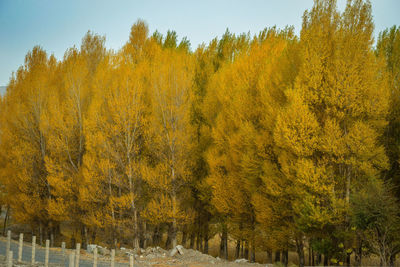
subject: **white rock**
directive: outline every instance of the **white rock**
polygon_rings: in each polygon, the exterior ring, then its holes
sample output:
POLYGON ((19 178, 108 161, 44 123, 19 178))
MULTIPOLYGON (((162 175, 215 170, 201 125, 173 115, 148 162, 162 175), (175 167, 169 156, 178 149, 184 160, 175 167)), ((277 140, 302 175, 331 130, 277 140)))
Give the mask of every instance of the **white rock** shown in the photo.
POLYGON ((183 249, 184 249, 183 246, 179 245, 177 245, 176 248, 178 250, 179 254, 183 255, 184 254, 183 249))
POLYGON ((248 260, 243 258, 241 259, 237 259, 236 258, 235 263, 244 263, 248 262, 248 260))
POLYGON ((89 253, 93 253, 94 249, 98 246, 95 244, 88 244, 87 247, 87 252, 89 253))
POLYGON ((178 251, 176 247, 172 249, 170 253, 171 258, 172 257, 175 256, 178 252, 178 251))

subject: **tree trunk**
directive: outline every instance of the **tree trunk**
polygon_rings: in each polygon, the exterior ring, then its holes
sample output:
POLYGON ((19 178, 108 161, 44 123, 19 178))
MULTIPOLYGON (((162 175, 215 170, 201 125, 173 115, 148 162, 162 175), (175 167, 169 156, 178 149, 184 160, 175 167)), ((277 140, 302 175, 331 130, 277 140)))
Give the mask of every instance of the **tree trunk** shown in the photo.
POLYGON ((54 227, 51 227, 50 232, 50 247, 54 247, 54 227))
POLYGON ((152 239, 153 246, 156 246, 161 244, 161 240, 160 227, 158 224, 157 226, 155 226, 152 239))
POLYGON ((267 263, 270 263, 271 265, 272 261, 272 252, 269 248, 267 251, 267 263))
POLYGON ((328 255, 324 254, 324 264, 323 262, 324 266, 328 266, 329 265, 328 262, 329 264, 329 259, 328 255))
POLYGON ((286 249, 285 248, 282 252, 282 262, 285 267, 289 266, 288 265, 288 250, 286 249))
POLYGON ((191 250, 192 249, 194 248, 195 238, 195 233, 193 232, 191 232, 190 237, 190 246, 189 244, 191 250))
POLYGON ((139 243, 139 239, 138 222, 138 217, 137 210, 138 209, 134 208, 133 216, 134 226, 134 233, 133 246, 135 249, 139 249, 140 245, 139 243))
POLYGON ((168 230, 167 239, 165 245, 166 249, 170 249, 172 244, 172 238, 173 232, 172 234, 173 230, 173 227, 171 222, 169 225, 168 223, 168 230))
POLYGON ((145 220, 143 223, 143 229, 142 233, 143 241, 142 247, 145 249, 147 248, 148 244, 148 238, 147 227, 147 223, 145 220))
POLYGON ((139 244, 139 248, 146 248, 147 246, 147 224, 144 220, 142 223, 138 215, 138 230, 139 244))
POLYGON ((41 221, 39 224, 39 233, 40 245, 43 246, 43 227, 41 221))
POLYGON ((97 230, 95 227, 91 232, 91 242, 92 244, 96 244, 96 236, 97 230))
POLYGON ((355 266, 361 266, 362 262, 362 251, 361 249, 363 248, 357 248, 357 250, 355 254, 355 266))
POLYGON ((220 250, 220 258, 223 259, 228 259, 227 241, 228 236, 227 229, 225 224, 223 224, 222 235, 221 233, 220 250))
POLYGON ((396 260, 396 254, 392 254, 390 257, 389 262, 390 267, 393 267, 396 260))
POLYGON ((249 245, 247 240, 245 240, 245 244, 244 257, 245 259, 249 259, 249 245))
POLYGON ((240 250, 240 240, 238 239, 236 244, 235 255, 235 259, 238 259, 239 258, 240 250))
POLYGON ((209 242, 208 231, 208 226, 207 226, 204 236, 204 247, 203 252, 204 254, 208 254, 209 249, 209 245, 208 240, 209 242))
POLYGON ((200 231, 197 232, 196 245, 196 250, 200 251, 201 249, 201 244, 202 240, 200 231))
POLYGON ((84 224, 82 227, 82 247, 83 249, 87 249, 88 239, 88 233, 87 228, 84 224))
POLYGON ((317 256, 316 265, 320 265, 322 260, 322 255, 318 252, 317 251, 317 256))
POLYGON ((182 234, 182 238, 181 245, 184 247, 186 247, 187 239, 187 226, 186 224, 183 228, 182 234))
POLYGON ((176 196, 174 193, 172 200, 174 212, 173 211, 174 217, 172 223, 171 235, 171 239, 172 247, 176 247, 177 245, 177 237, 176 239, 177 233, 177 229, 176 212, 176 207, 177 205, 176 200, 176 196))
POLYGON ((250 262, 254 263, 255 261, 255 243, 253 239, 250 245, 251 245, 250 260, 250 262))
POLYGON ((299 261, 299 267, 304 267, 305 260, 304 253, 304 244, 302 238, 303 237, 298 237, 300 238, 296 238, 296 247, 298 255, 299 261))
POLYGON ((352 253, 346 255, 346 264, 347 266, 351 266, 351 254, 352 253))
POLYGON ((279 250, 275 252, 275 260, 274 258, 275 263, 278 262, 282 261, 281 260, 281 254, 279 250))
POLYGON ((7 223, 9 215, 9 209, 10 209, 9 205, 7 205, 6 212, 4 220, 3 229, 3 234, 5 237, 6 233, 7 223))
POLYGON ((311 260, 312 258, 311 266, 315 266, 315 260, 314 251, 311 247, 311 260))

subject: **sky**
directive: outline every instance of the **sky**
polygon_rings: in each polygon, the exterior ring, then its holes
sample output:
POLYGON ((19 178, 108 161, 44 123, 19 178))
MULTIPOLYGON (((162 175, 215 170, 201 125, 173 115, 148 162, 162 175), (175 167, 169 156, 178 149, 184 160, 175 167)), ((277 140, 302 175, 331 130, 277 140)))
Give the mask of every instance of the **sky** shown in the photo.
MULTIPOLYGON (((98 34, 106 36, 106 47, 118 50, 128 39, 131 26, 139 19, 145 20, 148 24, 151 33, 156 30, 164 34, 169 30, 176 30, 179 39, 185 36, 189 39, 193 50, 201 43, 207 43, 215 37, 219 37, 228 29, 234 33, 248 32, 252 35, 257 33, 266 27, 276 26, 281 29, 287 25, 294 25, 296 33, 300 32, 303 12, 313 6, 313 0, 168 0, 112 0, 0 0, 0 86, 7 85, 13 71, 17 70, 19 66, 23 65, 25 56, 35 45, 39 45, 50 54, 54 54, 58 59, 62 59, 65 51, 72 46, 80 47, 82 38, 88 30, 98 34)), ((400 24, 400 0, 371 0, 375 27, 375 36, 385 28, 400 24)), ((346 0, 338 0, 338 10, 344 10, 346 0)))

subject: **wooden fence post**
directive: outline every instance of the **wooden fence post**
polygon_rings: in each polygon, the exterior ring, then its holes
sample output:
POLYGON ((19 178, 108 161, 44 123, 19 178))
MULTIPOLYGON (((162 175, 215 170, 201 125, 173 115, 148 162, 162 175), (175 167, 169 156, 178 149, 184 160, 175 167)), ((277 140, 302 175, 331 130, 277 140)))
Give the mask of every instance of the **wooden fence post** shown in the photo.
POLYGON ((35 258, 36 242, 36 236, 32 236, 32 248, 31 263, 32 265, 35 264, 35 258))
POLYGON ((7 237, 6 252, 6 264, 8 264, 9 252, 10 252, 11 236, 11 232, 9 229, 7 232, 7 237))
POLYGON ((129 266, 132 267, 133 267, 134 261, 134 256, 131 254, 129 257, 130 261, 129 262, 129 266))
POLYGON ((76 244, 76 248, 75 263, 75 267, 79 267, 79 262, 80 252, 80 248, 81 244, 79 243, 76 244))
POLYGON ((97 246, 96 246, 93 251, 93 267, 97 267, 97 257, 98 251, 97 246))
POLYGON ((74 258, 75 254, 74 252, 71 252, 69 256, 69 267, 74 267, 74 266, 75 256, 74 258))
POLYGON ((65 264, 65 253, 66 243, 65 242, 61 242, 62 255, 63 261, 64 266, 65 264))
POLYGON ((115 267, 115 249, 112 249, 111 252, 111 267, 115 267))
POLYGON ((47 239, 46 241, 45 256, 45 267, 48 267, 49 259, 49 250, 50 240, 47 239))
POLYGON ((22 262, 22 258, 23 244, 23 233, 20 233, 19 238, 19 242, 18 257, 18 262, 22 262))
POLYGON ((13 252, 11 249, 8 254, 8 256, 7 267, 12 267, 13 265, 13 252))

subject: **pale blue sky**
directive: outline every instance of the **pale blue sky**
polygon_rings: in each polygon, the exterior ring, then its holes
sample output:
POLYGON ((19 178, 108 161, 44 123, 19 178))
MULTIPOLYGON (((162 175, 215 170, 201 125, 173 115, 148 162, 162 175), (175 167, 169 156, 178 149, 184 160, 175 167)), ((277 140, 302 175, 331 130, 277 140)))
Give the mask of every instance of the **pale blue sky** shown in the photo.
MULTIPOLYGON (((79 47, 83 36, 89 30, 106 36, 106 44, 108 48, 118 49, 127 41, 132 24, 139 18, 143 19, 148 23, 151 32, 157 30, 164 34, 170 29, 175 30, 180 38, 187 36, 191 43, 194 50, 202 41, 207 43, 216 36, 221 36, 228 27, 231 32, 237 33, 248 32, 255 34, 264 28, 276 25, 281 28, 287 25, 294 25, 297 34, 301 26, 301 18, 304 10, 312 8, 313 0, 196 0, 150 0, 146 1, 126 0, 64 0, 0 0, 0 85, 7 85, 12 72, 23 64, 26 53, 36 45, 42 46, 49 54, 53 53, 58 59, 62 58, 66 49, 75 45, 79 47)), ((375 25, 375 36, 380 31, 393 25, 400 25, 400 0, 372 0, 375 25)), ((343 10, 346 0, 338 0, 339 9, 343 10)))

